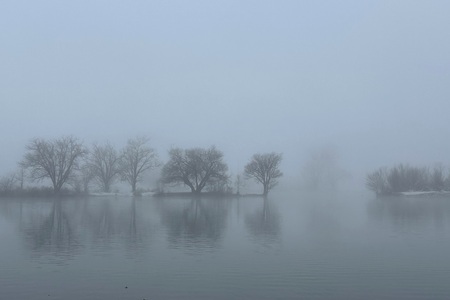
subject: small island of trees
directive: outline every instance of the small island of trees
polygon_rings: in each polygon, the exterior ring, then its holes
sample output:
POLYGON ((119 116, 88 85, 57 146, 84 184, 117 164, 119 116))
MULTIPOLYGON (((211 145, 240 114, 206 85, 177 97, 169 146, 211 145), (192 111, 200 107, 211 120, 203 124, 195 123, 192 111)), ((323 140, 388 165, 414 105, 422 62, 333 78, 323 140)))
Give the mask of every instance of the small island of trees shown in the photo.
MULTIPOLYGON (((24 157, 19 163, 19 170, 15 172, 0 178, 0 196, 24 195, 29 196, 46 195, 88 194, 90 186, 95 185, 100 193, 111 193, 113 185, 120 181, 128 183, 132 194, 136 196, 141 194, 142 190, 138 186, 144 179, 144 175, 149 171, 161 168, 160 184, 167 186, 184 186, 190 189, 191 194, 200 194, 205 190, 227 194, 232 194, 231 182, 228 167, 224 160, 224 154, 214 146, 207 148, 193 148, 189 149, 173 148, 169 150, 169 160, 163 164, 154 149, 148 146, 150 140, 146 137, 136 137, 128 140, 122 150, 116 150, 112 144, 108 142, 103 144, 95 143, 90 147, 85 146, 81 140, 72 136, 65 136, 55 139, 45 139, 39 138, 33 139, 26 145, 24 157), (35 185, 42 182, 51 183, 51 187, 35 185), (24 183, 27 178, 33 185, 25 188, 24 183)), ((263 186, 262 195, 267 196, 268 192, 278 183, 277 179, 283 175, 280 170, 281 154, 274 153, 255 154, 245 168, 245 177, 254 179, 263 186)), ((239 194, 242 183, 241 175, 237 174, 236 194, 239 194)))
POLYGON ((366 185, 368 189, 376 193, 377 196, 381 196, 392 195, 410 192, 439 192, 450 191, 450 174, 447 173, 442 165, 437 165, 432 168, 411 166, 406 164, 401 164, 388 168, 380 168, 368 174, 366 178, 366 185))

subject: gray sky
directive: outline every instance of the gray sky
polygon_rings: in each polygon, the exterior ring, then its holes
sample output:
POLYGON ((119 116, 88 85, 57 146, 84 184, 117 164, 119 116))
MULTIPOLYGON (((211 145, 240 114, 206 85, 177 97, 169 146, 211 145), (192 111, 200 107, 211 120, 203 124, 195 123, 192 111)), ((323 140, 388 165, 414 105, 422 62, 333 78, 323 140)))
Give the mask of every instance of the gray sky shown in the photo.
POLYGON ((130 137, 145 134, 151 137, 153 145, 164 159, 170 146, 190 147, 215 145, 224 152, 232 171, 242 167, 255 151, 283 151, 285 168, 295 175, 310 150, 323 144, 332 144, 340 151, 342 164, 359 171, 400 162, 423 164, 437 162, 450 163, 450 1, 198 1, 0 1, 0 134, 1 140, 0 175, 14 169, 23 154, 25 145, 32 137, 56 137, 72 133, 88 143, 109 139, 120 146, 130 137))

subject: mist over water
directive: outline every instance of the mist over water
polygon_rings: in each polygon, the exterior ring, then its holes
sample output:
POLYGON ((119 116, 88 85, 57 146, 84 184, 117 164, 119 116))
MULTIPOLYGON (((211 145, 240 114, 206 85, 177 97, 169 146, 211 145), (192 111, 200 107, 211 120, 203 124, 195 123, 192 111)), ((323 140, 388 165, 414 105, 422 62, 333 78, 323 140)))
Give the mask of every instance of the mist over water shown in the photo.
POLYGON ((366 297, 389 299, 445 299, 450 291, 446 281, 450 268, 447 257, 450 246, 447 238, 450 228, 450 208, 447 198, 437 197, 396 198, 380 200, 363 193, 307 193, 301 194, 275 193, 268 198, 174 198, 170 199, 97 197, 82 199, 3 199, 0 203, 0 219, 3 254, 0 258, 2 295, 8 299, 149 299, 154 298, 213 299, 267 299, 282 298, 359 299, 366 297))
MULTIPOLYGON (((183 1, 74 1, 70 2, 5 0, 0 2, 0 141, 0 299, 19 299, 447 299, 450 292, 446 280, 449 276, 449 196, 445 193, 412 197, 392 196, 418 184, 407 175, 419 171, 425 190, 450 190, 450 100, 450 42, 448 38, 450 1, 342 1, 331 3, 312 1, 183 1), (180 195, 159 198, 147 196, 156 192, 184 192, 198 188, 162 183, 164 166, 170 161, 173 148, 183 155, 189 149, 199 157, 213 148, 221 169, 199 198, 180 195), (43 182, 23 167, 33 138, 42 142, 75 141, 82 159, 74 167, 77 178, 53 184, 46 174, 43 182), (124 178, 123 169, 102 182, 91 174, 93 146, 97 144, 99 162, 108 152, 112 160, 120 158, 132 140, 152 158, 140 178, 124 178), (274 153, 280 160, 278 182, 266 198, 257 196, 263 189, 256 181, 245 180, 243 172, 254 154, 274 153), (390 196, 377 198, 366 189, 367 174, 373 174, 373 190, 390 196), (228 192, 227 198, 204 195, 209 188, 228 192), (46 197, 67 192, 87 197, 46 197), (390 180, 399 171, 406 170, 400 180, 390 180), (442 172, 433 183, 430 179, 438 168, 442 172)), ((29 154, 28 167, 37 161, 29 154)))

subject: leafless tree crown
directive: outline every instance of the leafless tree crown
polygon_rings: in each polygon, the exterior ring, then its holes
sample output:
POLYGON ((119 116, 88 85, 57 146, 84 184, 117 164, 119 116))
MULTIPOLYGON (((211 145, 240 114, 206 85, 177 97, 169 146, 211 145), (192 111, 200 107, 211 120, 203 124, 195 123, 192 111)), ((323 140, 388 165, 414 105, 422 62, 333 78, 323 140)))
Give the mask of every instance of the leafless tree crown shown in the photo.
POLYGON ((164 166, 162 172, 162 179, 164 183, 184 183, 195 193, 200 193, 206 185, 216 183, 219 181, 226 181, 228 178, 226 173, 228 169, 227 165, 223 161, 223 153, 213 146, 208 149, 199 148, 195 148, 184 150, 177 148, 171 149, 169 152, 170 159, 164 166))
POLYGON ((110 192, 111 186, 114 182, 118 175, 120 170, 119 167, 119 156, 116 150, 109 142, 103 145, 94 144, 90 153, 87 164, 90 170, 93 177, 98 184, 104 192, 110 192))
POLYGON ((147 146, 149 139, 146 137, 138 137, 128 140, 126 147, 123 150, 120 157, 119 165, 120 173, 123 179, 130 183, 133 193, 135 193, 137 183, 142 180, 142 175, 148 170, 154 169, 160 165, 157 155, 154 149, 147 146))
POLYGON ((79 159, 87 153, 87 151, 79 140, 71 136, 64 137, 52 140, 36 139, 32 140, 26 147, 26 153, 21 165, 23 167, 30 170, 30 176, 32 179, 37 181, 49 178, 51 180, 55 192, 59 192, 64 184, 69 180, 73 170, 78 167, 79 159))
POLYGON ((254 154, 251 160, 245 167, 244 171, 247 178, 252 178, 264 185, 263 186, 263 195, 267 195, 270 190, 278 183, 277 178, 281 177, 284 174, 278 169, 282 159, 282 155, 277 153, 271 152, 273 153, 259 154, 254 154))

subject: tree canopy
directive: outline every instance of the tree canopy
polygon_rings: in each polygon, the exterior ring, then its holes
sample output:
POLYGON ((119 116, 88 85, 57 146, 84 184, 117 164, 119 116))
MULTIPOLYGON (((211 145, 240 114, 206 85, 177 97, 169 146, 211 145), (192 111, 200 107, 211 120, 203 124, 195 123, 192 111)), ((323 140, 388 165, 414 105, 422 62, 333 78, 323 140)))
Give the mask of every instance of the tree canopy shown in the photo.
POLYGON ((228 180, 227 172, 228 168, 226 164, 223 160, 223 153, 213 146, 208 149, 198 148, 187 149, 185 150, 178 148, 171 149, 169 152, 170 159, 164 166, 162 170, 162 181, 165 183, 182 183, 188 186, 193 193, 200 193, 208 184, 212 184, 218 181, 224 181, 228 180))
POLYGON ((128 140, 126 147, 122 151, 119 164, 120 173, 123 179, 129 182, 131 186, 133 195, 136 193, 136 185, 141 180, 144 173, 148 170, 154 169, 160 165, 157 155, 154 149, 147 146, 149 139, 146 137, 136 137, 136 138, 128 140))
POLYGON ((282 159, 282 155, 274 152, 271 153, 259 154, 254 154, 249 163, 245 167, 244 171, 247 178, 252 178, 263 185, 263 194, 265 197, 273 187, 278 184, 277 178, 281 177, 284 174, 278 169, 282 159))
POLYGON ((116 150, 109 142, 104 145, 93 144, 91 151, 87 161, 87 165, 91 174, 90 174, 97 182, 101 188, 103 192, 110 192, 111 186, 114 181, 118 175, 120 171, 119 166, 119 156, 116 150))
POLYGON ((79 140, 71 136, 64 137, 52 140, 38 139, 34 139, 27 145, 26 150, 27 151, 21 164, 22 167, 30 170, 30 177, 34 180, 50 179, 53 185, 54 192, 58 193, 62 187, 70 178, 74 169, 78 168, 79 159, 87 153, 87 151, 79 140))

